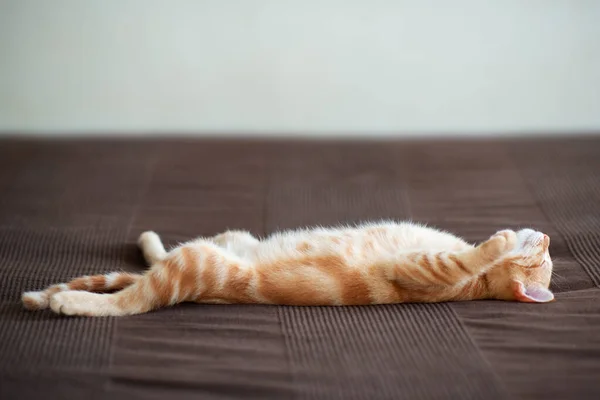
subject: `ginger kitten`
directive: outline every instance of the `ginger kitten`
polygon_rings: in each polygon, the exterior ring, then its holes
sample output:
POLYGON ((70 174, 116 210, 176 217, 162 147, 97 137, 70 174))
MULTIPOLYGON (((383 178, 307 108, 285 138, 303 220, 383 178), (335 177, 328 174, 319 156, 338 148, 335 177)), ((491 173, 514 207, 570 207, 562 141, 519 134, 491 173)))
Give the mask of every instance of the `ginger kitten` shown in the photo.
POLYGON ((547 302, 555 299, 549 288, 553 264, 548 251, 549 236, 531 229, 499 231, 481 244, 474 246, 449 233, 412 223, 381 222, 367 223, 356 227, 318 228, 279 232, 261 240, 244 231, 228 231, 213 237, 196 239, 167 252, 157 234, 150 232, 142 233, 138 242, 150 269, 144 274, 114 272, 104 275, 86 276, 36 292, 25 292, 21 299, 27 309, 43 309, 49 307, 57 314, 92 316, 119 316, 143 313, 182 302, 213 303, 251 303, 310 306, 321 305, 360 305, 411 302, 432 302, 489 299, 529 302, 547 302))

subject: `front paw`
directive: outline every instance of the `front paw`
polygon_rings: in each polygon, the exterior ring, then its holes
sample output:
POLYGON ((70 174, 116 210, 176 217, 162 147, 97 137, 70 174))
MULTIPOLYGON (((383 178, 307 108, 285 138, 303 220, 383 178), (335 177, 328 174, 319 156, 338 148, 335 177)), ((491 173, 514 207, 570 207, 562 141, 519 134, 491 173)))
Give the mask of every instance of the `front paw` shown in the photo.
POLYGON ((510 230, 503 230, 499 231, 493 235, 486 241, 480 245, 481 250, 483 251, 486 257, 491 260, 495 260, 504 254, 514 249, 516 245, 517 241, 517 235, 514 231, 510 230))

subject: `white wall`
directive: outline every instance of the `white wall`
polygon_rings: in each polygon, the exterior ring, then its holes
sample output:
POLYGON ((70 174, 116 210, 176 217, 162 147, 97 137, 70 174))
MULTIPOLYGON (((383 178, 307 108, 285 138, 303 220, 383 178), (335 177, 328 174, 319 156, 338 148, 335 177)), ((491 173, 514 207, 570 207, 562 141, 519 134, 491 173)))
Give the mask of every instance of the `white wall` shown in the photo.
POLYGON ((192 0, 188 1, 128 0, 98 1, 62 0, 44 1, 0 1, 0 130, 37 132, 130 131, 318 133, 323 132, 386 133, 563 131, 600 130, 600 1, 566 0, 388 0, 192 0))

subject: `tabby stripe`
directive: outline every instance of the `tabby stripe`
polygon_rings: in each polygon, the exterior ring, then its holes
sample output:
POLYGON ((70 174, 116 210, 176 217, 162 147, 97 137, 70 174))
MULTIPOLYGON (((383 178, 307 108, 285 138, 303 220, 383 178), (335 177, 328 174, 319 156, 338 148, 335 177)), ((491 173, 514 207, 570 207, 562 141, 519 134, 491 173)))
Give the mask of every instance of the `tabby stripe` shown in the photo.
POLYGON ((468 300, 477 299, 481 298, 481 286, 479 282, 480 281, 473 279, 475 280, 470 280, 466 283, 461 292, 461 296, 462 296, 464 300, 468 300))
POLYGON ((439 255, 439 259, 442 260, 440 265, 439 266, 440 268, 446 276, 450 277, 450 281, 451 283, 455 281, 451 278, 453 269, 448 265, 447 261, 442 259, 442 255, 446 253, 440 253, 439 255))
POLYGON ((160 266, 158 270, 152 271, 150 278, 150 282, 156 296, 156 300, 162 305, 169 304, 171 297, 172 289, 170 284, 171 280, 170 273, 174 266, 173 262, 170 258, 165 264, 160 266))
POLYGON ((181 249, 184 266, 183 270, 180 277, 180 300, 188 300, 195 290, 197 285, 196 280, 196 271, 195 258, 190 248, 185 247, 181 249))
MULTIPOLYGON (((216 264, 214 255, 210 254, 204 254, 204 258, 203 263, 201 270, 201 278, 203 286, 200 293, 198 297, 200 298, 211 297, 209 298, 218 297, 218 295, 216 292, 217 286, 217 280, 215 266, 216 264)), ((225 275, 223 287, 226 284, 227 278, 225 275)))
POLYGON ((459 300, 463 300, 468 298, 468 296, 472 290, 473 288, 473 281, 467 281, 462 287, 460 290, 458 297, 459 297, 459 300))
POLYGON ((81 277, 73 280, 67 284, 70 290, 87 290, 88 286, 87 277, 81 277))
POLYGON ((137 275, 125 273, 121 274, 119 274, 114 280, 112 283, 111 287, 106 289, 112 289, 117 290, 122 289, 131 285, 141 278, 143 276, 141 275, 137 275))
POLYGON ((490 290, 490 285, 489 278, 487 274, 488 273, 483 273, 481 276, 483 284, 485 289, 486 295, 489 294, 490 290))
POLYGON ((423 263, 425 268, 423 270, 430 272, 433 272, 433 267, 429 259, 429 255, 428 254, 424 254, 421 256, 421 260, 419 263, 418 258, 419 257, 414 257, 415 261, 414 262, 418 264, 421 262, 423 263))
POLYGON ((436 256, 437 268, 433 268, 431 263, 429 260, 429 255, 425 253, 422 257, 422 261, 424 262, 425 266, 432 274, 436 279, 446 284, 447 285, 451 285, 451 281, 450 281, 447 273, 447 269, 445 263, 439 257, 439 255, 436 256))
POLYGON ((88 277, 88 290, 92 291, 96 291, 104 289, 106 281, 106 277, 103 275, 94 275, 96 276, 92 276, 88 277))
POLYGON ((435 260, 436 266, 439 270, 443 270, 445 271, 447 275, 451 275, 452 270, 448 271, 447 268, 447 266, 445 261, 443 260, 442 255, 444 253, 436 253, 435 256, 435 260))
MULTIPOLYGON (((419 254, 417 253, 410 253, 408 256, 409 261, 413 263, 417 263, 417 261, 419 254)), ((428 267, 431 268, 431 266, 428 267)))
POLYGON ((450 260, 451 260, 455 263, 457 267, 463 271, 466 275, 472 275, 472 272, 468 269, 466 267, 455 255, 451 254, 449 256, 450 260))
MULTIPOLYGON (((432 273, 433 272, 433 268, 431 264, 426 257, 424 262, 430 267, 426 268, 419 268, 420 264, 419 257, 418 253, 410 258, 414 259, 413 263, 416 264, 417 268, 409 268, 404 272, 411 280, 416 281, 420 281, 431 282, 435 278, 432 273)), ((424 256, 427 257, 426 253, 424 256)))
POLYGON ((170 303, 171 305, 175 304, 179 302, 181 298, 181 290, 180 286, 181 282, 181 277, 182 273, 185 269, 187 267, 187 263, 184 254, 183 249, 180 249, 177 253, 169 272, 169 282, 171 285, 171 292, 170 303))

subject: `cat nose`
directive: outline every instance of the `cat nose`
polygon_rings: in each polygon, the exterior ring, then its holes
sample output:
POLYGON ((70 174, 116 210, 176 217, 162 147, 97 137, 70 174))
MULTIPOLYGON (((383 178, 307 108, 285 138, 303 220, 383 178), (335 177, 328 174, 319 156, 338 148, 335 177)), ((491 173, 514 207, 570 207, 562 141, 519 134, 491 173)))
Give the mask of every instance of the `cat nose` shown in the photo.
POLYGON ((544 251, 547 251, 549 247, 550 241, 549 235, 543 234, 543 247, 544 251))

